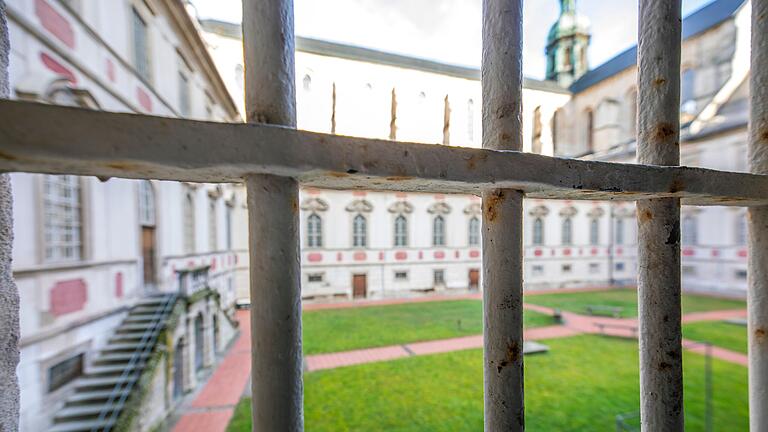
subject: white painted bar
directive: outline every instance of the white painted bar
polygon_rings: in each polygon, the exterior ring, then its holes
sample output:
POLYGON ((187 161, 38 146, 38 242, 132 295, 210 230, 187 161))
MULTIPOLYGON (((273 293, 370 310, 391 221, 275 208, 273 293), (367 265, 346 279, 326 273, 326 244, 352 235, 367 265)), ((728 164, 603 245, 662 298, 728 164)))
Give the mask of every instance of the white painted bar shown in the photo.
MULTIPOLYGON (((749 352, 749 383, 750 431, 755 432, 768 432, 768 206, 749 208, 749 262, 748 302, 749 352)), ((752 51, 750 85, 751 104, 749 153, 751 173, 768 174, 768 0, 752 0, 752 51)))
MULTIPOLYGON (((680 201, 677 197, 637 201, 639 273, 638 271, 641 419, 641 430, 651 432, 684 431, 682 341, 681 324, 680 201)), ((681 0, 641 0, 639 9, 638 84, 639 93, 638 144, 638 162, 643 164, 679 166, 681 30, 681 0)))
MULTIPOLYGON (((249 216, 249 241, 251 296, 252 366, 252 414, 254 431, 303 431, 303 405, 301 303, 300 284, 298 183, 293 177, 259 174, 246 176, 246 185, 249 216)), ((246 116, 249 123, 269 123, 295 128, 296 124, 294 64, 293 0, 244 0, 243 5, 243 30, 246 82, 246 116)), ((278 152, 282 145, 281 141, 270 141, 267 152, 278 152)))
POLYGON ((555 199, 634 200, 653 197, 681 197, 686 205, 747 205, 768 204, 768 176, 717 171, 700 168, 645 166, 548 157, 527 153, 397 142, 322 134, 263 124, 223 124, 128 114, 118 114, 14 101, 0 100, 0 171, 36 172, 203 182, 241 182, 248 174, 270 174, 297 178, 305 186, 335 189, 363 188, 373 190, 480 194, 482 190, 497 187, 523 191, 528 198, 555 199))
MULTIPOLYGON (((523 257, 522 238, 523 192, 505 187, 483 190, 483 285, 484 329, 484 431, 521 431, 525 430, 523 348, 523 257)), ((522 0, 484 0, 483 5, 483 46, 482 65, 483 125, 483 147, 487 149, 522 151, 522 0)))

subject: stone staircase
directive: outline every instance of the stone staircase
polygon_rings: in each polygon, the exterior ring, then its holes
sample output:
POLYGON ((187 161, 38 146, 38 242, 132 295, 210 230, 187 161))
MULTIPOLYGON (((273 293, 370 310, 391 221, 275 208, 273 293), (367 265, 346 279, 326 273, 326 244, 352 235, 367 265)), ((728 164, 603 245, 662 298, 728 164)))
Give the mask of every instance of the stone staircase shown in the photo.
POLYGON ((55 415, 49 432, 83 432, 108 431, 112 430, 136 385, 147 362, 156 349, 158 335, 163 330, 177 300, 177 295, 158 295, 144 298, 132 309, 105 346, 100 349, 86 374, 76 382, 74 391, 66 400, 64 405, 55 415))

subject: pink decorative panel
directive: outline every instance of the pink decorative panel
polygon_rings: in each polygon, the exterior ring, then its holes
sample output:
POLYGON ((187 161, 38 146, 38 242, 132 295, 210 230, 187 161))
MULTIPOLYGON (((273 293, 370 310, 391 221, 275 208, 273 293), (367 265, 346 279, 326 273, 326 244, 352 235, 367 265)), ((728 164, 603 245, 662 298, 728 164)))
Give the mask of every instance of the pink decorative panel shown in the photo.
POLYGON ((139 103, 147 112, 152 112, 152 102, 150 97, 148 93, 143 89, 137 86, 136 92, 136 96, 139 103))
POLYGON ((690 248, 687 248, 682 251, 682 255, 685 256, 694 256, 695 254, 695 253, 694 249, 690 248))
POLYGON ((743 249, 738 251, 738 256, 744 258, 746 258, 748 255, 747 250, 743 249))
POLYGON ((567 248, 563 250, 563 255, 568 256, 570 256, 572 252, 570 248, 567 248))
POLYGON ((320 253, 314 252, 316 253, 309 253, 307 258, 309 262, 321 262, 323 258, 323 255, 320 253))
POLYGON ((472 258, 478 258, 480 256, 480 252, 477 250, 472 250, 469 252, 469 256, 472 258))
POLYGON ((715 249, 714 248, 711 252, 712 257, 718 257, 720 254, 719 250, 715 249))
POLYGON ((596 248, 592 248, 590 252, 592 256, 593 255, 597 255, 598 253, 598 249, 596 248))
POLYGON ((115 275, 115 296, 118 298, 122 298, 124 294, 123 276, 123 272, 117 272, 115 275))
POLYGON ((456 259, 460 258, 460 251, 456 250, 454 255, 456 259))
POLYGON ((340 252, 338 252, 337 255, 337 261, 340 262, 343 260, 343 254, 340 252))
POLYGON ((434 254, 434 258, 437 259, 441 259, 445 258, 445 253, 442 251, 435 251, 434 254))
POLYGON ((116 73, 115 66, 111 59, 107 59, 106 62, 106 73, 109 80, 113 82, 116 80, 116 73))
POLYGON ((353 259, 356 261, 362 261, 366 260, 367 256, 365 252, 359 251, 360 252, 355 252, 353 255, 353 259))
POLYGON ((419 251, 418 256, 419 259, 423 259, 423 251, 419 251))
POLYGON ((72 27, 65 17, 44 0, 35 0, 35 12, 39 19, 43 27, 70 48, 75 48, 75 35, 72 27))
POLYGON ((395 194, 396 198, 398 198, 402 199, 407 198, 408 194, 403 192, 398 192, 395 194))
POLYGON ((407 256, 407 252, 403 251, 399 251, 395 253, 395 259, 398 260, 403 261, 401 260, 406 260, 408 255, 407 256))
POLYGON ((353 191, 353 196, 360 197, 365 197, 367 194, 367 192, 365 191, 353 191))
POLYGON ((45 66, 47 68, 53 72, 66 78, 73 84, 77 84, 77 79, 74 73, 69 69, 54 59, 49 55, 45 53, 40 53, 40 57, 42 62, 45 66))
POLYGON ((384 252, 379 252, 379 260, 382 261, 385 259, 385 255, 384 252))
POLYGON ((538 257, 538 256, 542 256, 543 254, 543 250, 539 249, 535 249, 534 251, 534 255, 538 257))
POLYGON ((87 287, 84 279, 74 279, 70 280, 57 282, 50 290, 50 312, 55 316, 59 316, 78 311, 83 309, 87 301, 87 287))

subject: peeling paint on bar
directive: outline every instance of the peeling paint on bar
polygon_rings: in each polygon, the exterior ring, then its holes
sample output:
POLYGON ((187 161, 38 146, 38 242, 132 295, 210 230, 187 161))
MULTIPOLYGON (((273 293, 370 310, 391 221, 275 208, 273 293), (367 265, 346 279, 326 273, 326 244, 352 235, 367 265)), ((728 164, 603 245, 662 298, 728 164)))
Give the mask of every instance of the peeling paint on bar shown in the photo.
MULTIPOLYGON (((484 431, 521 431, 525 429, 523 347, 523 254, 522 240, 523 192, 512 188, 496 188, 483 190, 483 296, 484 320, 484 431)), ((484 0, 483 6, 482 97, 483 149, 522 151, 522 0, 484 0)), ((466 162, 467 170, 484 172, 478 165, 486 161, 477 159, 466 162)))
MULTIPOLYGON (((682 335, 681 324, 680 200, 675 197, 637 201, 638 245, 638 300, 640 365, 641 430, 651 432, 684 431, 682 335)), ((638 75, 639 103, 638 132, 638 163, 675 166, 680 162, 679 130, 680 125, 681 4, 681 0, 641 0, 639 14, 638 75)))
MULTIPOLYGON (((768 206, 750 208, 748 215, 749 232, 748 321, 749 337, 749 383, 750 431, 755 432, 768 432, 768 206)), ((750 137, 749 148, 751 173, 768 175, 768 0, 752 0, 752 51, 750 85, 751 109, 749 133, 750 137)))
POLYGON ((556 158, 526 153, 396 142, 321 134, 272 125, 213 123, 130 114, 120 114, 5 100, 0 100, 0 171, 18 171, 203 182, 239 182, 250 174, 272 174, 297 178, 304 186, 337 189, 361 188, 372 190, 481 194, 481 190, 496 187, 521 190, 530 198, 556 199, 627 200, 660 197, 682 197, 685 205, 755 205, 768 203, 768 176, 690 168, 649 166, 556 158))
MULTIPOLYGON (((251 374, 253 431, 303 431, 303 405, 301 303, 299 235, 299 183, 292 177, 252 173, 246 176, 246 184, 249 220, 249 240, 251 303, 252 370, 251 374)), ((292 128, 296 127, 293 4, 293 0, 244 0, 243 5, 243 32, 246 80, 246 116, 248 122, 276 124, 292 128)), ((209 151, 201 153, 212 156, 221 150, 221 141, 209 141, 209 151)), ((280 140, 265 143, 265 151, 278 152, 282 145, 280 140)), ((244 148, 253 145, 245 141, 244 148)))

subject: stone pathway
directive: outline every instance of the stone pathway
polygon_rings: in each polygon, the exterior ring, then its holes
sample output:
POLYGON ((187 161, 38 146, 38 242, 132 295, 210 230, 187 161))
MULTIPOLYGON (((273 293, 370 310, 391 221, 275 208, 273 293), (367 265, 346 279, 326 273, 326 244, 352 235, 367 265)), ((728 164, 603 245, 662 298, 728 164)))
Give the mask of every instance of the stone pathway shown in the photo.
MULTIPOLYGON (((182 416, 173 428, 173 432, 209 432, 224 431, 233 414, 235 406, 241 397, 249 380, 251 347, 249 310, 241 310, 236 313, 241 332, 239 338, 198 395, 189 406, 180 409, 182 416)), ((333 353, 305 356, 305 367, 307 371, 314 371, 422 355, 428 355, 483 347, 482 334, 463 337, 333 353)), ((524 334, 525 340, 542 340, 572 336, 580 334, 601 334, 625 338, 636 338, 637 319, 633 318, 618 319, 614 318, 585 316, 569 312, 562 312, 566 324, 527 329, 524 334)), ((374 306, 421 302, 463 299, 481 299, 481 294, 468 294, 461 296, 441 296, 356 302, 343 302, 327 304, 304 304, 304 310, 317 310, 374 306)), ((746 310, 728 310, 686 314, 682 322, 713 321, 746 317, 746 310)), ((722 360, 747 366, 747 355, 712 346, 712 356, 722 360)), ((705 347, 691 340, 683 340, 683 347, 689 351, 704 354, 705 347)), ((526 309, 552 315, 553 309, 525 303, 526 309)))

